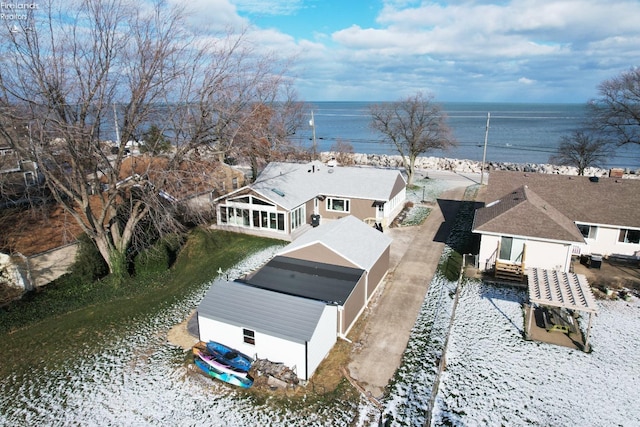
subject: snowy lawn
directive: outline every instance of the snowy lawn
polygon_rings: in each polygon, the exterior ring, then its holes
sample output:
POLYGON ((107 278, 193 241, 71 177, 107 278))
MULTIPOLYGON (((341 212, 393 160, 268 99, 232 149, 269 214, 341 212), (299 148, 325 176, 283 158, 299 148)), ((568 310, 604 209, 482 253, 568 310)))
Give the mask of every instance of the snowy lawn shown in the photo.
POLYGON ((507 288, 500 288, 477 281, 469 281, 464 285, 456 312, 447 355, 447 368, 443 375, 434 410, 433 425, 530 425, 583 426, 640 425, 640 345, 640 303, 636 297, 631 302, 615 301, 599 301, 599 313, 594 319, 591 337, 593 352, 589 354, 553 345, 523 340, 522 332, 524 325, 522 305, 526 298, 526 291, 507 288))
MULTIPOLYGON (((169 328, 182 321, 202 299, 210 284, 203 284, 198 290, 154 316, 136 319, 128 333, 118 337, 95 336, 95 340, 104 340, 104 348, 100 354, 78 355, 77 359, 68 361, 57 370, 35 365, 30 372, 18 373, 0 379, 0 426, 60 425, 99 426, 159 426, 283 426, 366 425, 376 411, 366 399, 324 405, 315 403, 304 407, 271 402, 269 398, 259 403, 250 395, 198 373, 182 350, 167 343, 166 334, 169 328)), ((280 248, 275 246, 256 253, 221 275, 232 280, 266 262, 280 248)), ((43 357, 47 357, 46 349, 41 349, 43 357)))
POLYGON ((431 283, 420 312, 410 336, 401 364, 389 386, 389 396, 385 399, 384 410, 384 420, 387 425, 404 426, 425 425, 429 400, 435 380, 437 376, 438 366, 445 343, 452 312, 456 283, 447 280, 441 272, 437 271, 431 283))

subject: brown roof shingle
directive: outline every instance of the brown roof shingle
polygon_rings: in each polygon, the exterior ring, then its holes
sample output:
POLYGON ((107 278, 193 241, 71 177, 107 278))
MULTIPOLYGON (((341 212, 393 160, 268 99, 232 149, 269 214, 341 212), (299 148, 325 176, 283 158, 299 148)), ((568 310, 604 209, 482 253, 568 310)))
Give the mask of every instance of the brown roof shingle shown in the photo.
POLYGON ((509 235, 518 235, 546 239, 574 242, 583 242, 584 240, 581 233, 572 221, 526 186, 523 186, 507 194, 497 201, 477 210, 474 220, 473 232, 490 232, 509 235))
POLYGON ((503 171, 491 171, 489 177, 489 183, 485 200, 489 203, 496 200, 525 185, 539 197, 547 202, 572 221, 593 224, 640 228, 640 180, 599 177, 597 182, 592 182, 589 177, 503 171))

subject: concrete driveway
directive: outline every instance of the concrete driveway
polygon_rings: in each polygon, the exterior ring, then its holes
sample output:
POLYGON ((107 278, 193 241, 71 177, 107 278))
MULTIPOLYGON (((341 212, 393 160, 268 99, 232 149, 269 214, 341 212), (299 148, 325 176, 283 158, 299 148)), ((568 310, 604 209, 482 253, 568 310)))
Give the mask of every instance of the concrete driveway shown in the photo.
POLYGON ((462 201, 466 186, 474 183, 461 178, 459 187, 442 194, 425 222, 418 227, 392 228, 387 230, 393 241, 391 248, 391 265, 381 291, 371 303, 363 332, 355 344, 351 362, 348 367, 350 376, 368 393, 377 398, 382 397, 385 388, 400 364, 402 356, 406 348, 411 330, 414 325, 425 296, 438 264, 445 245, 444 241, 448 235, 460 204, 446 201, 462 201))

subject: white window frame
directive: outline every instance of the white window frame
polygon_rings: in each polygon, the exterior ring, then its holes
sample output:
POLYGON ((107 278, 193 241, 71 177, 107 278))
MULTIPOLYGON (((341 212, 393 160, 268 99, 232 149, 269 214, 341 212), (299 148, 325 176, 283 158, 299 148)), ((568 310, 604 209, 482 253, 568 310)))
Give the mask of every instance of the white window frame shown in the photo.
POLYGON ((326 200, 326 210, 328 211, 335 212, 350 213, 350 199, 335 197, 327 197, 326 200), (333 207, 335 201, 341 201, 344 203, 343 205, 345 209, 341 210, 335 209, 333 207))
POLYGON ((578 227, 581 233, 585 239, 590 239, 594 240, 597 239, 598 231, 598 227, 596 226, 591 225, 587 224, 577 224, 578 227), (582 228, 584 228, 585 227, 589 227, 586 237, 585 234, 582 228))
POLYGON ((254 330, 247 328, 243 328, 243 342, 247 344, 254 345, 255 347, 255 330, 254 330))
POLYGON ((630 231, 633 232, 640 234, 640 230, 637 229, 621 228, 619 233, 618 242, 619 243, 629 244, 633 244, 635 245, 640 244, 640 237, 637 242, 635 241, 629 241, 628 239, 628 235, 630 231), (624 233, 624 237, 622 240, 621 238, 624 233))
POLYGON ((290 217, 291 231, 298 228, 305 224, 306 214, 306 206, 303 204, 296 208, 290 212, 290 217))

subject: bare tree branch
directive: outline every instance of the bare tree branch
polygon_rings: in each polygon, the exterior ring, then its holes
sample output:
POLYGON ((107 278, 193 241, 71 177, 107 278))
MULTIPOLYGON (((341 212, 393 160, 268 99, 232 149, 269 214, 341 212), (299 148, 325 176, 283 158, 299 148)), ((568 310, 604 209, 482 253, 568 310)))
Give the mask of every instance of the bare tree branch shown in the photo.
POLYGON ((593 126, 603 134, 606 138, 619 145, 632 144, 640 144, 640 68, 634 68, 601 83, 599 87, 600 97, 589 103, 590 111, 590 118, 593 126))
POLYGON ((432 94, 426 97, 421 93, 417 94, 393 103, 377 104, 370 107, 371 122, 369 127, 381 133, 384 138, 384 142, 392 144, 401 157, 403 164, 408 176, 408 185, 413 184, 415 161, 418 156, 434 149, 446 149, 456 144, 450 129, 446 123, 446 115, 439 104, 434 103, 432 94))

